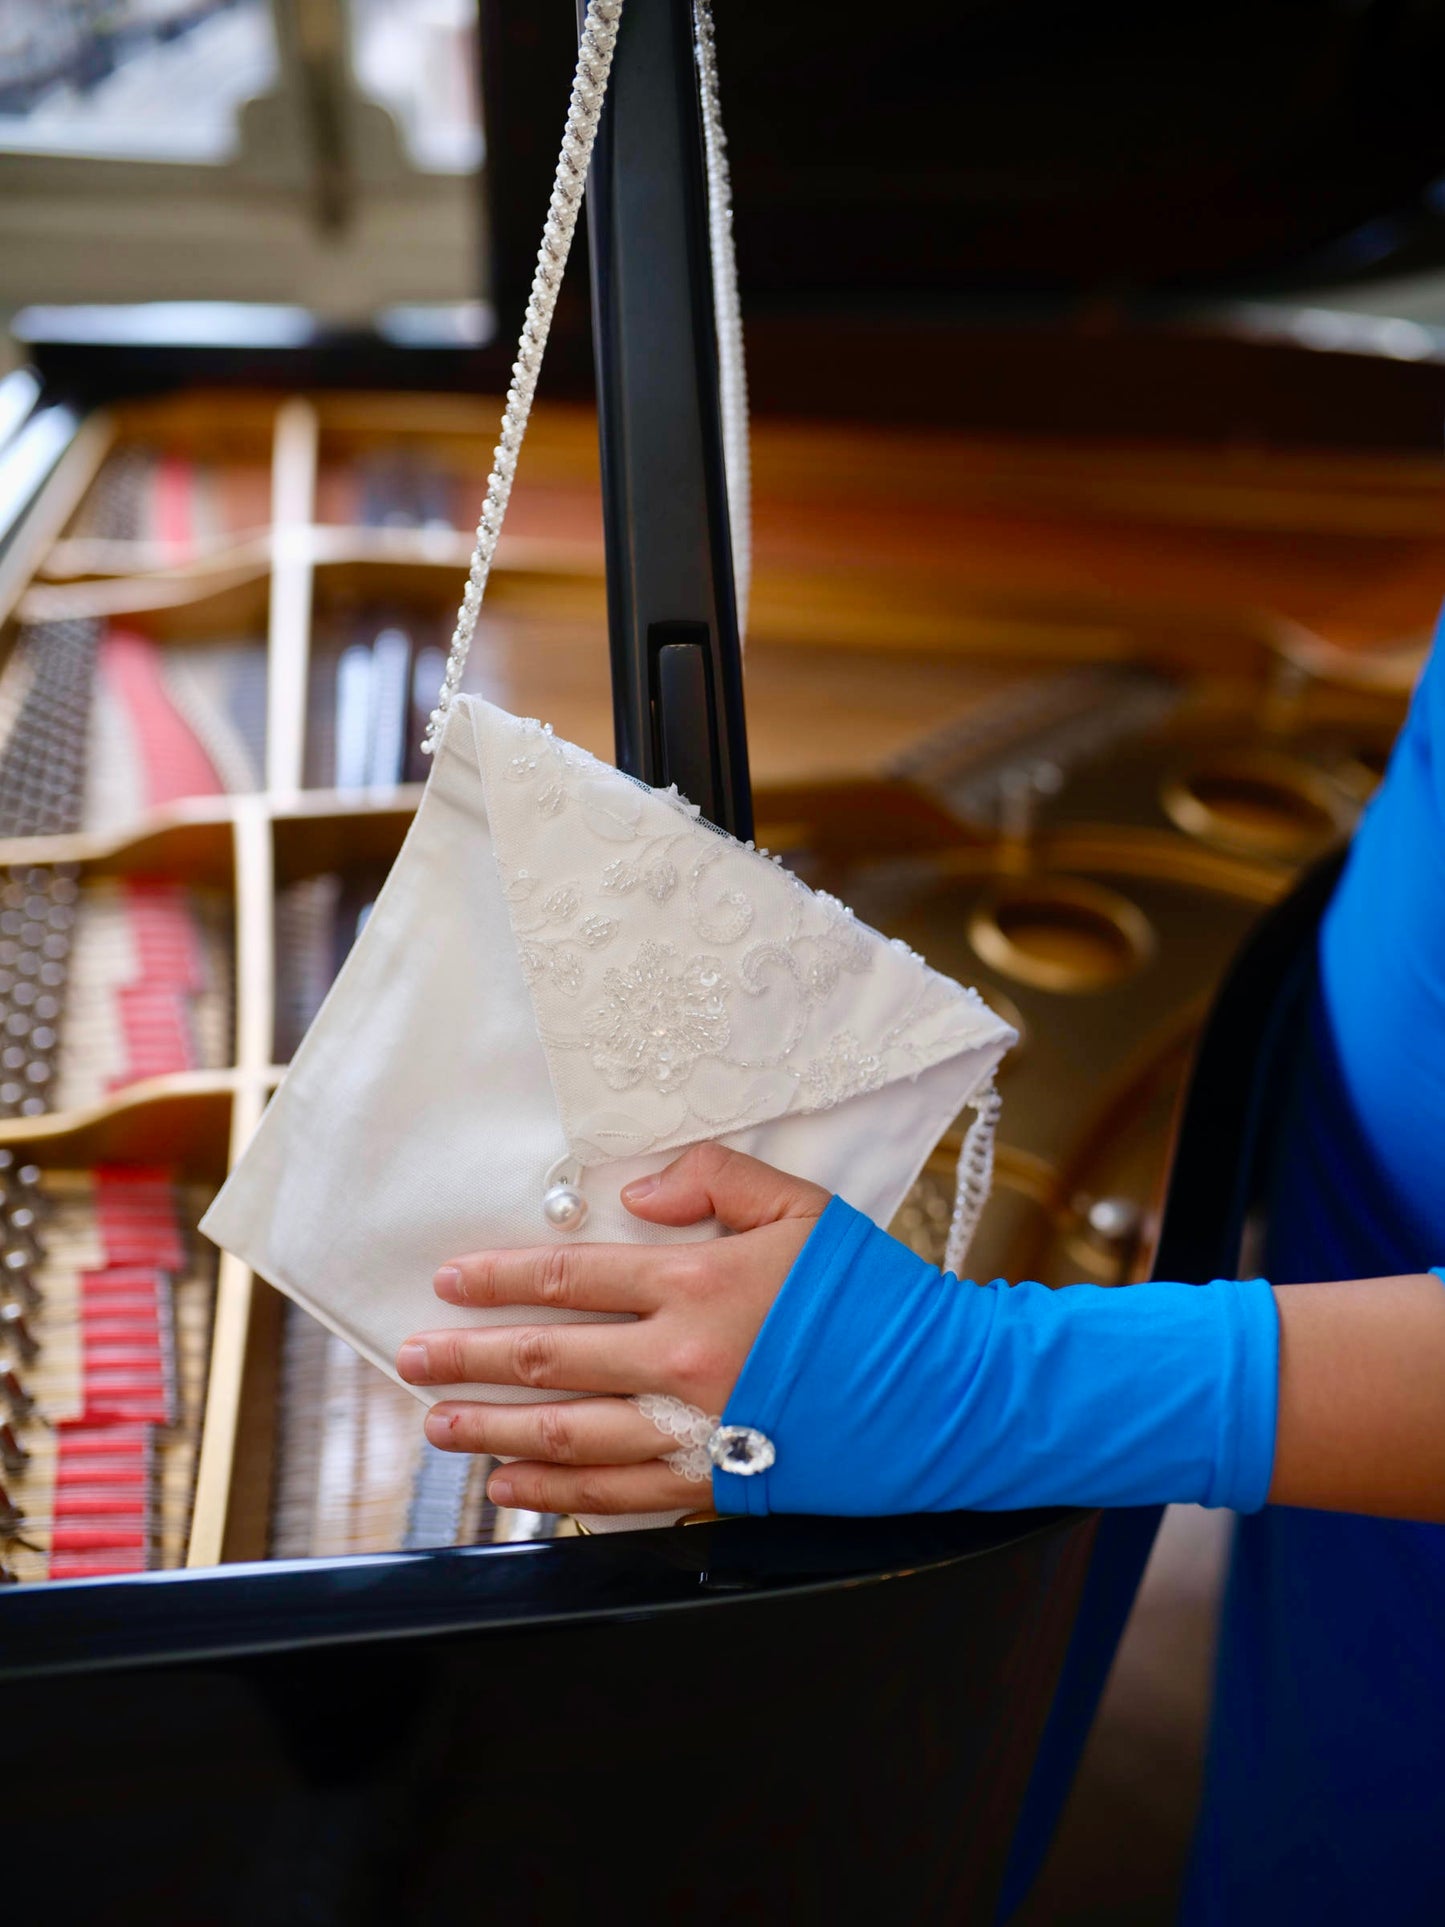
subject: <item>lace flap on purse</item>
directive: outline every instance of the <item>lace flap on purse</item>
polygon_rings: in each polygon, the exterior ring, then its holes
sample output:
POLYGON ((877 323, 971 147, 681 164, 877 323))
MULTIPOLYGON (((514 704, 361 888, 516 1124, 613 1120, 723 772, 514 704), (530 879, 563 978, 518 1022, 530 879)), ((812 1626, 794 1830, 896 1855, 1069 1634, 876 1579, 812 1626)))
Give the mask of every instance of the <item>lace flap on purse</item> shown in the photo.
POLYGON ((470 717, 499 877, 569 1146, 582 1165, 676 1148, 778 1119, 826 1111, 971 1051, 980 1054, 980 1087, 1015 1034, 976 994, 930 969, 916 953, 859 922, 837 898, 810 889, 776 859, 713 828, 677 790, 651 790, 556 736, 544 724, 517 718, 477 698, 462 698, 470 717))

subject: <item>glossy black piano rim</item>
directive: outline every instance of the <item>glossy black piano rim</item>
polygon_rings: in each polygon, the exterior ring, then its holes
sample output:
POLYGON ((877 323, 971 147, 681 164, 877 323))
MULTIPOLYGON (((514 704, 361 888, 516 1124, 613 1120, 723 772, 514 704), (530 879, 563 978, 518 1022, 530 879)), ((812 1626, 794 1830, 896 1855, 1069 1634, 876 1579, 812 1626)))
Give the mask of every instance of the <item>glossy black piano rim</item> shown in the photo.
POLYGON ((0 1598, 0 1679, 193 1661, 352 1642, 566 1626, 579 1620, 635 1619, 738 1602, 870 1585, 987 1557, 1007 1546, 1076 1529, 1091 1515, 1059 1508, 1011 1513, 954 1513, 873 1520, 808 1518, 726 1519, 651 1531, 338 1559, 251 1563, 13 1588, 0 1598))

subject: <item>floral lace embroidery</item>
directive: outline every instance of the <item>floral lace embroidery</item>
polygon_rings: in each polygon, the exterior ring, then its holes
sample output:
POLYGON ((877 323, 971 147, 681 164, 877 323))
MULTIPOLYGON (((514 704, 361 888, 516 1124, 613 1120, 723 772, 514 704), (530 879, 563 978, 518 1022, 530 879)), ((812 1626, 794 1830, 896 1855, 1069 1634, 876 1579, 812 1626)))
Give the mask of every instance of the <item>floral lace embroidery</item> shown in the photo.
POLYGON ((590 1060, 613 1090, 623 1091, 645 1081, 659 1091, 670 1091, 685 1081, 701 1056, 720 1054, 730 1041, 730 1024, 725 1001, 727 986, 721 964, 709 957, 693 956, 679 969, 674 967, 677 953, 672 945, 646 941, 629 969, 609 969, 604 976, 605 999, 588 1012, 585 1026, 595 1041, 590 1060))
POLYGON ((720 1417, 707 1415, 699 1408, 674 1397, 658 1394, 641 1394, 629 1400, 663 1435, 677 1440, 679 1449, 661 1455, 666 1462, 695 1484, 710 1481, 713 1469, 708 1443, 721 1424, 720 1417))
POLYGON ((930 971, 912 951, 864 926, 834 897, 810 890, 772 858, 717 831, 674 789, 650 790, 553 735, 550 729, 463 698, 471 706, 500 878, 572 1150, 583 1162, 676 1147, 781 1116, 822 1112, 972 1048, 996 1044, 1006 1029, 977 995, 930 971))
POLYGON ((810 1110, 827 1109, 849 1097, 881 1088, 886 1079, 886 1070, 882 1058, 864 1050, 855 1036, 845 1030, 833 1039, 826 1052, 807 1067, 802 1078, 810 1110))

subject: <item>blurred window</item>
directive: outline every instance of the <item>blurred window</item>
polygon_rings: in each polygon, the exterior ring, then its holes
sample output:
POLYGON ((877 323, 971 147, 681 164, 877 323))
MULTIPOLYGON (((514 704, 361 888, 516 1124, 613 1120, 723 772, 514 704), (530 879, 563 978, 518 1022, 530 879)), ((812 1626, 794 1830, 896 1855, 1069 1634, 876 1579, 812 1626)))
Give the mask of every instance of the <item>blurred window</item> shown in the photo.
POLYGON ((228 302, 284 304, 349 322, 394 311, 404 327, 431 326, 424 306, 476 302, 487 293, 477 173, 481 165, 476 0, 0 0, 0 313, 63 304, 228 302))
POLYGON ((413 165, 426 172, 466 173, 478 168, 482 155, 477 83, 477 14, 475 0, 351 0, 352 67, 359 90, 388 106, 397 119, 413 165))
POLYGON ((0 147, 10 151, 219 164, 236 152, 236 110, 241 102, 273 85, 278 65, 269 0, 4 0, 0 5, 0 147))

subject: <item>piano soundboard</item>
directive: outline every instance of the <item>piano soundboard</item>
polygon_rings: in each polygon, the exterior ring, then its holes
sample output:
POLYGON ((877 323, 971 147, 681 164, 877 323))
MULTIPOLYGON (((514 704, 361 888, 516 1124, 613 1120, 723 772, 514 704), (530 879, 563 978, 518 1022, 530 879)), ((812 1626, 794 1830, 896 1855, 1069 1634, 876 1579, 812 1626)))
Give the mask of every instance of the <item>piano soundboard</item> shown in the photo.
MULTIPOLYGON (((417 748, 437 687, 489 459, 497 404, 452 396, 189 394, 91 415, 0 561, 0 1578, 17 1581, 551 1536, 570 1523, 487 1506, 485 1465, 426 1447, 416 1400, 195 1233, 198 1219, 248 1137, 363 924, 411 818, 427 770, 417 748)), ((1174 1110, 1201 1014, 1239 940, 1307 863, 1345 835, 1383 767, 1445 562, 1435 467, 1405 459, 1096 449, 761 423, 756 434, 757 568, 746 678, 760 841, 1008 1012, 1023 1036, 1004 1072, 997 1187, 975 1251, 980 1273, 1123 1282, 1147 1271, 1174 1110)), ((586 410, 538 409, 466 685, 608 755, 611 728, 594 422, 586 410)), ((941 1253, 957 1138, 948 1135, 893 1227, 927 1256, 941 1253)))

